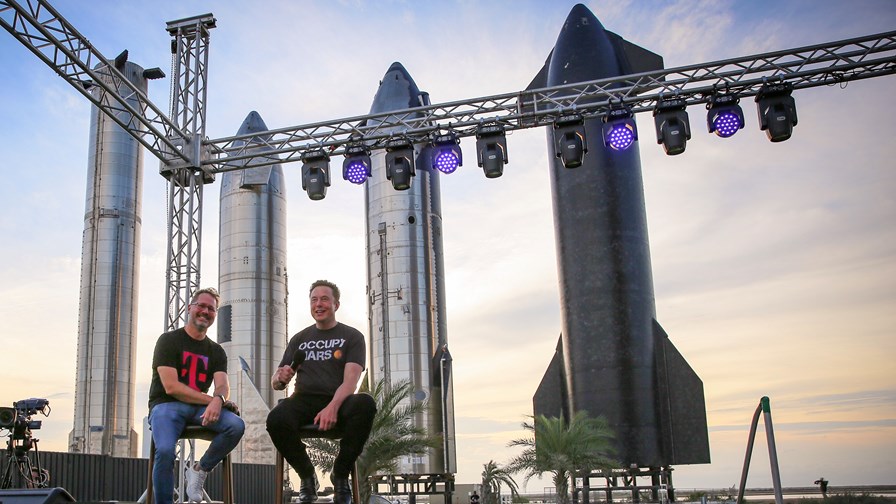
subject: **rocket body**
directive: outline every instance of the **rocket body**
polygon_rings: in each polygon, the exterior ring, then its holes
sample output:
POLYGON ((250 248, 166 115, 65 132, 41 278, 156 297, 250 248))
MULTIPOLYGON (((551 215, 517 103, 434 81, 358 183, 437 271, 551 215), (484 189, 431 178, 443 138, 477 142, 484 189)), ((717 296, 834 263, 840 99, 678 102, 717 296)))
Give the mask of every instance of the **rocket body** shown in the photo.
MULTIPOLYGON (((125 457, 136 457, 137 445, 133 419, 135 395, 135 361, 141 227, 143 152, 139 142, 93 105, 91 109, 89 141, 87 189, 83 233, 74 417, 74 426, 69 437, 69 450, 73 452, 125 457)), ((120 69, 127 79, 143 92, 148 90, 142 67, 126 61, 120 69)), ((97 66, 100 73, 112 85, 111 74, 97 66)), ((120 94, 127 97, 129 91, 123 85, 120 94)), ((134 99, 131 104, 139 111, 139 106, 134 99)), ((123 110, 119 115, 130 116, 123 110)))
MULTIPOLYGON (((246 409, 251 403, 264 410, 261 418, 265 418, 268 409, 273 407, 284 394, 272 390, 268 383, 285 349, 287 338, 286 203, 284 178, 281 165, 273 165, 227 172, 221 177, 219 247, 219 288, 221 299, 217 321, 217 340, 224 348, 228 357, 228 373, 233 399, 245 410, 244 418, 255 418, 246 409), (253 386, 258 392, 239 397, 253 386)), ((247 422, 247 429, 240 447, 234 452, 239 461, 246 463, 273 463, 275 455, 262 422, 255 425, 247 422)), ((268 129, 257 112, 250 112, 237 134, 263 133, 268 129)), ((257 152, 263 155, 264 147, 257 147, 257 152)))
MULTIPOLYGON (((438 171, 432 170, 427 147, 415 145, 416 174, 409 189, 397 192, 386 177, 385 152, 379 148, 371 154, 372 174, 365 185, 368 272, 370 355, 370 376, 374 384, 382 378, 391 384, 408 379, 414 388, 411 400, 429 403, 429 410, 414 420, 430 434, 441 433, 446 438, 442 450, 426 455, 402 458, 398 473, 419 474, 455 472, 456 463, 454 429, 453 402, 450 378, 450 356, 447 352, 441 210, 438 171)), ((377 113, 402 110, 427 104, 427 99, 401 64, 394 63, 384 77, 376 93, 370 113, 377 113)))
MULTIPOLYGON (((674 347, 656 322, 654 295, 639 148, 637 142, 624 151, 615 151, 603 144, 601 119, 590 118, 584 124, 588 147, 582 166, 567 170, 556 156, 552 132, 548 131, 549 154, 561 308, 561 338, 556 358, 563 362, 553 362, 535 398, 536 413, 555 417, 560 409, 564 415, 584 410, 592 416, 605 415, 617 436, 617 456, 624 465, 661 466, 673 463, 709 462, 702 384, 683 359, 673 360, 674 347), (673 450, 672 438, 683 429, 698 432, 690 447, 673 450), (667 405, 693 398, 692 412, 677 415, 678 409, 667 405), (560 403, 551 396, 564 398, 560 403)), ((547 66, 546 85, 551 86, 613 77, 633 73, 617 36, 608 33, 588 9, 581 5, 574 6, 559 36, 547 66)))

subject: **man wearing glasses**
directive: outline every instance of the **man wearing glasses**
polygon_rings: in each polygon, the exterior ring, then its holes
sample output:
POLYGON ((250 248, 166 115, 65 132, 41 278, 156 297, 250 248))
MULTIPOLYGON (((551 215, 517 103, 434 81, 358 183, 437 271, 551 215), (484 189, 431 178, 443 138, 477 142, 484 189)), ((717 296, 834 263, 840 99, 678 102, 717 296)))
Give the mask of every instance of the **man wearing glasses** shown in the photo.
POLYGON ((167 504, 173 501, 175 447, 181 433, 186 425, 201 425, 218 433, 210 444, 203 457, 192 467, 187 468, 187 496, 191 501, 202 502, 204 483, 208 473, 239 443, 245 427, 236 407, 228 398, 230 391, 227 373, 227 357, 222 347, 206 335, 208 329, 214 323, 220 298, 215 288, 205 288, 194 293, 188 308, 187 326, 163 334, 158 338, 153 355, 153 372, 149 398, 149 421, 156 449, 153 473, 153 492, 156 502, 167 504), (213 382, 215 387, 212 396, 207 393, 213 382))

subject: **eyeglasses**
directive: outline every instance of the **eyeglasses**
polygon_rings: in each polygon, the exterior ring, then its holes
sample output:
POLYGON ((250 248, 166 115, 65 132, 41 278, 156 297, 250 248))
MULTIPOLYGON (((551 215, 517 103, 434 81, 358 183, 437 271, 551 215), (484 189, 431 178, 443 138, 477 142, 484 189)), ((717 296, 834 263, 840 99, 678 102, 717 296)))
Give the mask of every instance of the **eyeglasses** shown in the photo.
POLYGON ((191 305, 196 306, 196 307, 207 311, 211 313, 215 313, 217 310, 215 307, 207 304, 201 303, 191 303, 191 305))

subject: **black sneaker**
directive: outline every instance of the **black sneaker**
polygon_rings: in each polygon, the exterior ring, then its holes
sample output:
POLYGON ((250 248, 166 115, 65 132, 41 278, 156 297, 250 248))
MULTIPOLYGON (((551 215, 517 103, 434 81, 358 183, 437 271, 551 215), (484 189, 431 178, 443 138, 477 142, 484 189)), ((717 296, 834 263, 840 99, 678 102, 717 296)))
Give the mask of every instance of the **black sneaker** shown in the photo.
POLYGON ((311 478, 301 478, 301 481, 299 495, 299 504, 309 504, 315 502, 318 498, 317 492, 319 484, 315 474, 311 478))

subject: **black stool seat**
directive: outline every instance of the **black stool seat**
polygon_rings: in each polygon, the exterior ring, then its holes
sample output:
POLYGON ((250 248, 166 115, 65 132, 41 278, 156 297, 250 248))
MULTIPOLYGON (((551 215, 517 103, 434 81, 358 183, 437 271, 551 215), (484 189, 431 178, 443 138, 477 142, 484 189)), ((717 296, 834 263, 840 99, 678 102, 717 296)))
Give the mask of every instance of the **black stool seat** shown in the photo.
MULTIPOLYGON (((233 490, 232 463, 230 454, 228 453, 222 462, 223 478, 223 494, 222 498, 223 504, 233 504, 233 490)), ((179 437, 179 439, 198 439, 208 441, 212 441, 217 434, 215 431, 200 425, 187 425, 179 437)), ((156 448, 153 440, 151 444, 149 460, 148 481, 146 495, 146 503, 153 504, 153 473, 155 453, 156 448)))
MULTIPOLYGON (((328 430, 320 430, 317 424, 309 424, 299 429, 299 437, 303 439, 317 438, 332 439, 341 439, 344 435, 342 429, 335 428, 328 430)), ((277 450, 276 463, 277 485, 275 491, 276 504, 283 504, 283 491, 285 463, 283 455, 277 450)), ((351 477, 353 504, 360 504, 360 491, 359 487, 357 463, 353 466, 351 477)))

